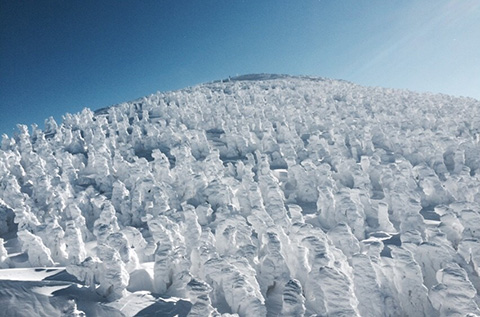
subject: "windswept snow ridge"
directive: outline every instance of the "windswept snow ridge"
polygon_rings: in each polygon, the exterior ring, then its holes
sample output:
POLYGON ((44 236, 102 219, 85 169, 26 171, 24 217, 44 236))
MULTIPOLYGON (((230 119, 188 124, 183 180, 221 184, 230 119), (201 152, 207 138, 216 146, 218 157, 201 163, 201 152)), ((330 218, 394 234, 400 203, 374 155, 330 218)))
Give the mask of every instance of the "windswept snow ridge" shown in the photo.
MULTIPOLYGON (((87 109, 75 115, 66 114, 61 125, 49 118, 44 130, 19 125, 19 131, 14 137, 3 136, 0 155, 0 269, 62 266, 81 283, 79 287, 103 299, 111 310, 122 311, 129 303, 147 301, 151 307, 130 306, 123 314, 159 314, 159 295, 165 307, 165 297, 182 303, 179 315, 202 316, 314 316, 480 316, 480 102, 472 99, 359 86, 344 81, 274 75, 247 75, 172 92, 159 93, 131 102, 93 112, 87 109)), ((82 307, 71 303, 76 316, 80 316, 82 307)))

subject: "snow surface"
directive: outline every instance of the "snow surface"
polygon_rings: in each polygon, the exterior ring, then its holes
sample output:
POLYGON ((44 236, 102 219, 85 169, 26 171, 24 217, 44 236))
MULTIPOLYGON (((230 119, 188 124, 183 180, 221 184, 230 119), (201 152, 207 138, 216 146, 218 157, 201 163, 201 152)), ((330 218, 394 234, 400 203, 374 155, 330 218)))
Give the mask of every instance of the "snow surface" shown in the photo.
POLYGON ((473 99, 361 86, 331 79, 266 75, 247 75, 147 97, 108 108, 65 115, 61 124, 49 118, 43 130, 19 125, 16 135, 2 138, 0 154, 0 316, 232 316, 480 316, 480 102, 473 99))

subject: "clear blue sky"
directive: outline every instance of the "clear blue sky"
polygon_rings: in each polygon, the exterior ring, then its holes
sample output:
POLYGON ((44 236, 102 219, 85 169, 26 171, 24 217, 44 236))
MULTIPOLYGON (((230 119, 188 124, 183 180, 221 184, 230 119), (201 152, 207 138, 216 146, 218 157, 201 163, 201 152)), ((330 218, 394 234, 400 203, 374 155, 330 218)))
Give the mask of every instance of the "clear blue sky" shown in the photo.
POLYGON ((159 91, 166 91, 246 73, 282 73, 296 75, 303 74, 349 80, 364 85, 379 86, 446 93, 480 98, 480 0, 347 0, 158 0, 128 1, 56 0, 0 0, 0 133, 12 134, 16 123, 37 124, 43 128, 44 119, 52 115, 59 121, 65 112, 75 113, 86 107, 94 109, 130 100, 159 91))

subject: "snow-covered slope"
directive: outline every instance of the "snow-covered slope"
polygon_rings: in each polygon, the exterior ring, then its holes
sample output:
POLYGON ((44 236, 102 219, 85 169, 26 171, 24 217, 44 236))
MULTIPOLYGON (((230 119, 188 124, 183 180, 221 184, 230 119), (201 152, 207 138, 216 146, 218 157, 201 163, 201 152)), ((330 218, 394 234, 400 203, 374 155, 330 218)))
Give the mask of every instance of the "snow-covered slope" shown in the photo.
POLYGON ((0 238, 0 303, 12 310, 41 305, 50 314, 82 315, 81 310, 93 314, 216 316, 220 314, 247 316, 447 316, 479 315, 480 261, 480 102, 471 99, 379 88, 367 88, 343 81, 315 78, 272 75, 248 75, 167 93, 159 93, 131 102, 93 112, 87 109, 75 115, 66 114, 61 125, 48 119, 44 130, 22 126, 14 137, 3 136, 0 154, 0 238), (37 278, 21 289, 19 273, 34 267, 66 267, 54 281, 37 278))

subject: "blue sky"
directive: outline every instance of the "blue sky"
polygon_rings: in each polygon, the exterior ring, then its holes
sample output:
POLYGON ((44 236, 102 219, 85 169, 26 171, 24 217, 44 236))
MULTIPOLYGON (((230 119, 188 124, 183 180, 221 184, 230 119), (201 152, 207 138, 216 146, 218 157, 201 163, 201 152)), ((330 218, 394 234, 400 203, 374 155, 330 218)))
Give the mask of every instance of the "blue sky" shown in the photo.
POLYGON ((445 93, 480 98, 480 0, 347 0, 162 0, 124 1, 0 0, 0 132, 12 135, 16 123, 37 124, 43 128, 44 119, 53 115, 58 121, 65 112, 75 113, 86 107, 94 109, 130 100, 159 91, 167 91, 240 74, 265 73, 303 74, 349 80, 359 84, 445 93))

